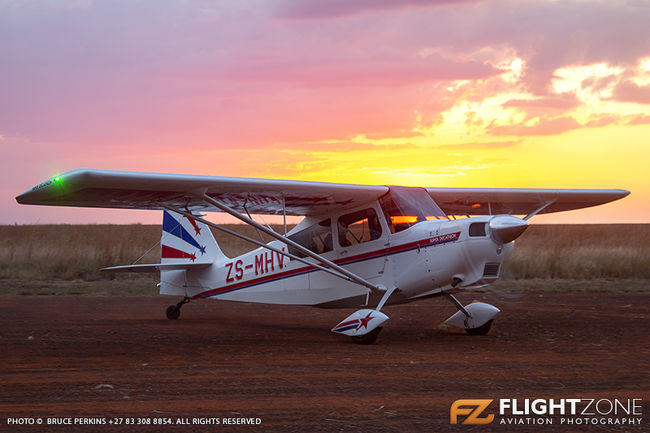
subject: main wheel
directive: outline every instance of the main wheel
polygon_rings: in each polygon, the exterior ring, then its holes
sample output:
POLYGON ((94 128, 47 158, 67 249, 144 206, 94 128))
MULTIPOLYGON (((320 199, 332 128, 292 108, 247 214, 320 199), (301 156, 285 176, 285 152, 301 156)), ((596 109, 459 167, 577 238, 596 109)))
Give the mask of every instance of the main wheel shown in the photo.
POLYGON ((180 309, 181 308, 176 305, 170 305, 166 310, 166 315, 169 320, 177 320, 180 316, 180 309))
POLYGON ((465 329, 466 333, 470 335, 485 335, 490 331, 493 320, 490 320, 481 326, 476 328, 465 329))
POLYGON ((358 336, 353 336, 351 337, 355 344, 359 344, 368 345, 372 344, 376 341, 377 337, 382 329, 382 327, 378 327, 364 335, 358 336))

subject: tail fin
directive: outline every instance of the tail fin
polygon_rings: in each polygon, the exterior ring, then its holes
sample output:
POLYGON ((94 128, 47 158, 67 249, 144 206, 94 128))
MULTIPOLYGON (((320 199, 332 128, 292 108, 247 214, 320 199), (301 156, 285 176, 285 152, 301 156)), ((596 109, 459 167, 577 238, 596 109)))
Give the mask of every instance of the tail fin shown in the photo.
POLYGON ((212 263, 227 260, 227 258, 220 249, 208 225, 179 214, 173 214, 167 211, 163 211, 163 221, 161 242, 162 250, 162 264, 212 263))
POLYGON ((194 219, 164 211, 163 218, 163 227, 161 240, 162 252, 161 264, 141 264, 109 267, 101 270, 113 272, 155 272, 160 271, 160 293, 169 295, 190 296, 209 288, 214 278, 214 268, 213 264, 228 260, 219 247, 208 226, 194 219))

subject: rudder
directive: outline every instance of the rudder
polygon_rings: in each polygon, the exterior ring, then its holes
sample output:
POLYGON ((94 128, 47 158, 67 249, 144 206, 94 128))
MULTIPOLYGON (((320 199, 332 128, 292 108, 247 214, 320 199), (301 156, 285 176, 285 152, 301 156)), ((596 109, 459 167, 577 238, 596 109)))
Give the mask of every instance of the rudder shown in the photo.
POLYGON ((162 252, 161 257, 161 264, 211 263, 220 262, 228 259, 223 253, 217 243, 208 225, 194 219, 179 214, 163 211, 163 219, 161 243, 162 252))

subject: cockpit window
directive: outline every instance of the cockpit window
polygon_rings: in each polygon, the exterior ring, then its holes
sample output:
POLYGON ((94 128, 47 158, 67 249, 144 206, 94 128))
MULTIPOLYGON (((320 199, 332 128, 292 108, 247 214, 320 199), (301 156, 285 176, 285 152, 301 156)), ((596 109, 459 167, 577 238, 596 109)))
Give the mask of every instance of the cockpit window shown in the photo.
MULTIPOLYGON (((332 236, 330 219, 326 219, 318 223, 296 233, 292 235, 288 236, 288 238, 310 250, 318 254, 321 254, 332 250, 332 236)), ((305 257, 306 255, 302 252, 292 247, 289 247, 289 252, 299 257, 305 257)))
POLYGON ((388 193, 380 198, 379 202, 384 214, 391 233, 402 231, 420 222, 428 220, 442 219, 447 220, 448 218, 431 197, 425 189, 421 188, 391 187, 388 193))
POLYGON ((338 220, 338 232, 339 242, 341 246, 345 247, 381 238, 382 229, 376 211, 371 208, 362 210, 341 216, 338 220))

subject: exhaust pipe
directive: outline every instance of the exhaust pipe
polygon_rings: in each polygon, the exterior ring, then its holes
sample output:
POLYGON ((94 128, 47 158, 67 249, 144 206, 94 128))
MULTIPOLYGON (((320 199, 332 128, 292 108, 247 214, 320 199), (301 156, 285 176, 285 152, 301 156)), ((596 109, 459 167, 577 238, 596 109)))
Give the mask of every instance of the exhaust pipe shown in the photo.
POLYGON ((500 244, 505 244, 511 242, 520 236, 525 231, 528 226, 527 222, 519 218, 508 215, 497 215, 490 220, 489 224, 491 236, 494 241, 500 244))

